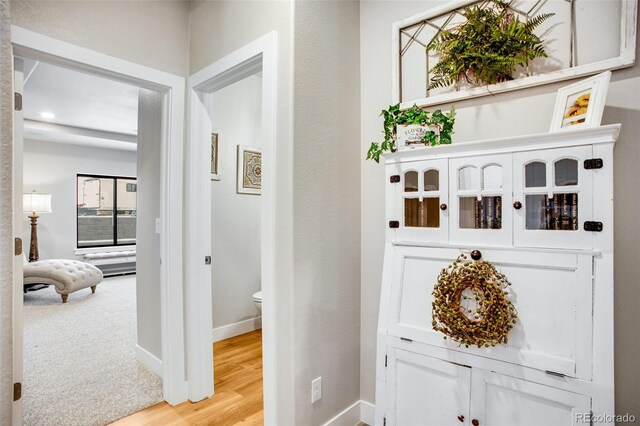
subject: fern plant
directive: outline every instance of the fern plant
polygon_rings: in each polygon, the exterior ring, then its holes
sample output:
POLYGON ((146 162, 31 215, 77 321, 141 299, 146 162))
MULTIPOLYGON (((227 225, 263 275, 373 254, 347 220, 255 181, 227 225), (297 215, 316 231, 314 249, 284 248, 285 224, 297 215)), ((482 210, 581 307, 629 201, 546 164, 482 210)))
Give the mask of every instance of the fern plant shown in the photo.
POLYGON ((433 76, 428 84, 430 89, 449 86, 464 81, 474 85, 492 84, 513 79, 513 73, 518 66, 527 66, 533 59, 547 56, 543 40, 535 34, 534 30, 555 14, 551 13, 537 15, 526 21, 522 21, 509 10, 508 4, 500 0, 493 0, 491 5, 487 7, 476 6, 466 7, 462 14, 466 21, 448 30, 444 30, 433 40, 432 47, 440 56, 439 61, 432 69, 433 76))
POLYGON ((451 144, 452 138, 453 128, 455 121, 455 109, 453 106, 447 114, 438 109, 430 114, 422 108, 415 105, 408 109, 404 110, 400 110, 400 104, 389 106, 389 110, 383 110, 380 115, 384 118, 383 129, 384 137, 384 141, 379 143, 376 142, 372 143, 367 153, 367 159, 371 159, 378 163, 382 152, 396 152, 397 125, 407 125, 438 126, 440 131, 439 140, 435 132, 431 131, 426 131, 421 141, 424 145, 451 144))

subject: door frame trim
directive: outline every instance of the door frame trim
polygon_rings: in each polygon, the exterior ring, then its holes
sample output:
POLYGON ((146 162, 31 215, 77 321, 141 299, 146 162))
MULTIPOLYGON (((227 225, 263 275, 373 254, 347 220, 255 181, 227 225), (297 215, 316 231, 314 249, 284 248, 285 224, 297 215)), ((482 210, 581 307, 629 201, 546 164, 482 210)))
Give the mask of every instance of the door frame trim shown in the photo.
POLYGON ((183 294, 183 232, 182 228, 183 212, 182 194, 183 190, 183 154, 185 79, 181 77, 65 42, 16 26, 11 26, 11 34, 14 55, 42 61, 52 64, 157 91, 164 95, 161 149, 161 190, 160 209, 161 225, 160 240, 161 276, 160 283, 161 305, 161 323, 163 374, 163 397, 170 404, 174 405, 187 400, 187 385, 185 375, 184 317, 183 294))
POLYGON ((204 264, 204 256, 211 255, 211 204, 209 155, 200 155, 210 151, 209 139, 212 127, 209 113, 212 107, 209 94, 262 70, 262 133, 261 256, 261 267, 263 302, 262 318, 263 330, 263 374, 264 424, 277 424, 276 341, 275 296, 276 210, 275 186, 276 170, 277 46, 277 33, 272 31, 202 69, 189 77, 187 94, 190 120, 189 132, 188 185, 186 205, 187 237, 190 242, 186 258, 186 301, 190 309, 186 314, 187 336, 189 399, 193 401, 205 398, 213 394, 213 356, 211 348, 212 309, 211 296, 211 267, 204 264))

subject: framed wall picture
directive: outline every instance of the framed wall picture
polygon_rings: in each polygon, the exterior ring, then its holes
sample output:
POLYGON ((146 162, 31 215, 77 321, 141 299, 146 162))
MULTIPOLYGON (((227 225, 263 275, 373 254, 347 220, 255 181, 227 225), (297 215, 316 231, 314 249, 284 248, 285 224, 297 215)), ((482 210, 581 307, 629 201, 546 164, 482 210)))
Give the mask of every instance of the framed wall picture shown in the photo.
POLYGON ((219 165, 219 137, 218 133, 211 133, 211 171, 210 169, 211 176, 211 180, 220 180, 219 165))
POLYGON ((551 123, 550 131, 552 132, 583 127, 595 127, 600 125, 605 104, 611 73, 607 71, 596 76, 562 88, 558 90, 554 111, 551 123))
POLYGON ((237 194, 246 194, 261 195, 261 149, 253 147, 238 145, 237 152, 238 159, 237 166, 237 194))

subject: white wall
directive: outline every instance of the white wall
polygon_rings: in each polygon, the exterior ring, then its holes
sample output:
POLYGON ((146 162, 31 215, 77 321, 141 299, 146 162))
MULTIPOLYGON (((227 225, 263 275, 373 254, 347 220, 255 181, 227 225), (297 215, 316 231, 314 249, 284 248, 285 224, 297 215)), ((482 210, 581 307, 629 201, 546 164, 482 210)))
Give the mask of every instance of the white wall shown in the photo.
POLYGON ((212 94, 213 112, 212 121, 213 131, 219 133, 219 172, 221 180, 211 182, 212 218, 212 275, 213 329, 239 323, 260 316, 250 296, 261 289, 260 238, 260 195, 236 194, 237 146, 242 145, 261 148, 261 100, 262 80, 260 76, 254 75, 226 87, 212 94))
MULTIPOLYGON (((136 176, 136 152, 98 148, 42 141, 24 140, 24 192, 30 192, 35 189, 39 192, 52 194, 52 213, 40 215, 38 222, 38 246, 41 259, 52 258, 80 259, 73 253, 76 246, 76 174, 81 173, 127 176, 136 176)), ((28 244, 30 236, 30 224, 25 214, 23 235, 25 243, 25 252, 28 253, 28 244)))
POLYGON ((188 22, 189 2, 153 0, 145 1, 110 1, 106 0, 86 1, 69 1, 11 0, 11 20, 13 24, 74 44, 137 63, 185 77, 188 69, 188 22))
MULTIPOLYGON (((381 278, 384 235, 384 167, 364 159, 370 143, 379 139, 382 121, 378 114, 391 103, 391 23, 403 18, 441 4, 437 1, 363 1, 360 8, 361 50, 361 152, 362 208, 361 221, 362 231, 361 384, 361 398, 374 402, 376 329, 381 278)), ((640 248, 640 199, 637 188, 640 177, 640 145, 637 140, 640 129, 640 107, 637 100, 640 89, 640 64, 628 69, 614 72, 602 124, 622 123, 622 130, 615 151, 615 264, 616 412, 640 414, 640 371, 637 367, 637 354, 640 349, 637 303, 640 298, 640 288, 637 284, 637 278, 640 274, 638 255, 640 248)), ((455 103, 458 113, 453 143, 486 138, 546 132, 550 123, 557 89, 572 82, 565 82, 536 88, 455 103)), ((601 31, 601 37, 607 37, 607 27, 597 27, 593 31, 601 31)), ((443 105, 438 108, 448 109, 451 105, 443 105)))
POLYGON ((276 267, 275 274, 275 314, 278 327, 275 331, 277 347, 276 370, 278 392, 277 411, 279 424, 294 424, 292 395, 294 394, 293 377, 293 276, 292 260, 293 256, 292 218, 293 204, 292 157, 293 153, 291 97, 292 93, 292 1, 195 1, 191 3, 190 24, 190 74, 197 71, 250 42, 272 31, 277 31, 277 100, 276 113, 278 122, 276 130, 275 213, 277 220, 275 250, 276 267))
POLYGON ((360 317, 360 238, 359 219, 360 215, 359 138, 360 93, 359 28, 359 3, 355 1, 300 1, 295 4, 294 145, 294 215, 295 321, 296 425, 322 425, 359 399, 360 317), (319 376, 323 377, 323 396, 321 401, 310 404, 311 381, 319 376))
POLYGON ((137 181, 138 189, 136 266, 137 330, 138 346, 161 360, 162 356, 160 278, 160 235, 156 232, 155 220, 160 217, 160 195, 161 131, 163 94, 141 88, 139 96, 138 127, 138 146, 137 181))

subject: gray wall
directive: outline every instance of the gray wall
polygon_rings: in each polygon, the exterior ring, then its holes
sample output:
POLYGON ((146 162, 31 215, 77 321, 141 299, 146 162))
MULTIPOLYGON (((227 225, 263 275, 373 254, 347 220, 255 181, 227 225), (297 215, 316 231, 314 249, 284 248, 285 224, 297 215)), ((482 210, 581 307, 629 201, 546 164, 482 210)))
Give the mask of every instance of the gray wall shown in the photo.
POLYGON ((212 221, 212 268, 213 328, 225 326, 260 316, 253 302, 252 295, 261 289, 260 224, 260 211, 261 197, 257 195, 238 194, 236 190, 237 145, 261 147, 261 101, 262 79, 258 76, 251 76, 213 93, 213 114, 212 121, 213 131, 219 133, 219 173, 222 178, 218 181, 211 181, 212 221))
MULTIPOLYGON (((34 190, 52 195, 52 213, 40 215, 38 222, 38 245, 41 258, 81 259, 73 253, 76 246, 76 174, 81 173, 126 176, 136 176, 136 152, 98 148, 42 141, 24 140, 24 165, 23 176, 25 193, 34 190)), ((28 244, 30 233, 29 221, 25 216, 23 232, 24 239, 28 244)))
POLYGON ((156 233, 155 222, 160 216, 160 155, 162 111, 163 94, 141 88, 139 97, 138 128, 138 168, 137 231, 136 265, 137 273, 136 284, 138 345, 158 358, 162 359, 160 287, 160 235, 156 233))
MULTIPOLYGON (((374 402, 376 329, 382 268, 384 233, 384 167, 363 159, 371 141, 380 139, 381 119, 378 114, 391 103, 391 23, 442 3, 438 1, 368 1, 361 3, 361 16, 362 104, 361 167, 362 235, 361 384, 361 398, 374 402)), ((640 248, 640 200, 637 189, 640 178, 640 145, 637 140, 640 129, 640 64, 628 69, 614 72, 608 95, 603 124, 622 123, 622 130, 615 151, 615 290, 616 412, 621 413, 630 412, 640 416, 640 370, 637 366, 637 354, 640 349, 640 331, 637 307, 640 294, 637 278, 640 274, 640 263, 637 259, 640 248)), ((455 103, 458 113, 453 143, 466 141, 543 132, 548 131, 557 89, 572 82, 551 85, 455 103)), ((602 33, 604 38, 606 29, 598 28, 602 33)), ((438 108, 448 109, 450 105, 443 105, 438 108)))
POLYGON ((195 72, 250 42, 272 31, 277 31, 277 56, 278 78, 276 111, 278 123, 276 131, 276 206, 275 215, 277 219, 275 250, 276 265, 275 278, 275 304, 274 309, 279 328, 274 330, 277 347, 276 372, 279 398, 277 402, 278 418, 282 425, 294 425, 292 396, 295 391, 293 384, 293 270, 292 266, 293 251, 292 218, 293 206, 292 154, 293 150, 291 97, 292 93, 292 40, 291 36, 293 21, 291 1, 194 1, 190 16, 190 74, 195 72))
POLYGON ((140 64, 182 76, 186 76, 188 69, 188 21, 189 3, 182 1, 161 1, 157 0, 141 1, 57 1, 11 0, 11 20, 13 24, 68 42, 140 64))
POLYGON ((359 2, 296 1, 295 13, 294 138, 294 198, 295 338, 296 424, 312 425, 324 423, 359 399, 360 267, 360 230, 358 225, 360 212, 359 151, 357 141, 360 137, 359 120, 360 111, 359 13, 359 2), (311 380, 319 376, 323 377, 323 399, 314 404, 310 403, 311 380))

